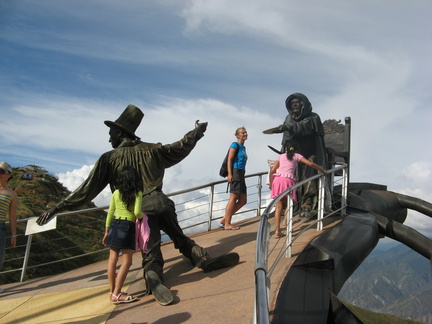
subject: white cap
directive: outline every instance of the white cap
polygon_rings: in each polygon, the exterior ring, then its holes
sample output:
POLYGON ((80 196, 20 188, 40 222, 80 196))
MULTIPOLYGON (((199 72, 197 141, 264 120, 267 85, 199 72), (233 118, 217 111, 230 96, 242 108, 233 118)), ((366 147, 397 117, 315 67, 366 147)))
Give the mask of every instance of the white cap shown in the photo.
POLYGON ((9 173, 12 173, 12 169, 10 165, 8 163, 4 162, 0 162, 0 169, 1 169, 9 173))

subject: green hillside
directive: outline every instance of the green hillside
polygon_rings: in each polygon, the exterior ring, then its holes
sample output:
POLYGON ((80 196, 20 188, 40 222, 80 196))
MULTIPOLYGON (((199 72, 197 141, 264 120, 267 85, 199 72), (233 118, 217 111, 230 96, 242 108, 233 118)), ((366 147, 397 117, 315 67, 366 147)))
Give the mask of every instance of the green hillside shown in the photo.
MULTIPOLYGON (((108 255, 107 251, 92 254, 88 256, 38 267, 34 266, 86 253, 105 249, 101 242, 104 232, 106 212, 101 211, 82 214, 58 217, 56 230, 35 234, 32 238, 29 262, 25 278, 27 279, 59 273, 91 263, 106 259, 108 255)), ((18 193, 18 205, 17 212, 19 219, 23 219, 36 216, 45 211, 67 196, 70 192, 59 183, 57 179, 42 168, 37 166, 28 166, 13 169, 13 176, 7 185, 18 193)), ((18 223, 17 235, 17 247, 13 249, 7 247, 6 254, 6 260, 1 271, 5 271, 22 267, 28 237, 24 236, 26 223, 18 223)), ((11 272, 0 275, 0 284, 19 281, 22 272, 11 272)), ((79 207, 82 209, 96 207, 93 203, 79 207)))

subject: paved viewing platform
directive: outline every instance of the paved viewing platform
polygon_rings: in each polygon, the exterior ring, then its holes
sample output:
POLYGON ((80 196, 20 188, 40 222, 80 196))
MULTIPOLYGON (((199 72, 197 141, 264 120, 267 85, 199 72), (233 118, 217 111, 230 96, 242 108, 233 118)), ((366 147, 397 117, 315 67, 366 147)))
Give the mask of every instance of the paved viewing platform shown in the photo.
MULTIPOLYGON (((220 229, 188 235, 213 256, 229 252, 237 252, 240 256, 240 263, 232 268, 227 268, 208 273, 192 266, 189 260, 185 258, 176 250, 171 242, 162 243, 162 251, 165 259, 164 282, 174 295, 174 302, 167 306, 160 306, 151 295, 144 297, 145 285, 142 274, 140 253, 135 253, 132 265, 123 290, 138 297, 139 301, 127 304, 113 305, 109 300, 109 289, 106 271, 108 261, 102 261, 60 274, 4 285, 5 292, 0 295, 0 324, 11 323, 79 323, 84 324, 110 323, 160 324, 193 323, 253 323, 255 278, 254 274, 256 239, 260 216, 235 223, 241 226, 240 230, 224 230, 220 229)), ((283 258, 272 276, 270 308, 274 303, 275 293, 278 289, 281 281, 295 257, 312 238, 320 234, 314 226, 299 238, 293 245, 293 258, 283 258)), ((284 247, 286 236, 279 239, 271 237, 269 247, 269 262, 270 265, 284 247)), ((304 220, 294 217, 294 235, 305 226, 304 220)))

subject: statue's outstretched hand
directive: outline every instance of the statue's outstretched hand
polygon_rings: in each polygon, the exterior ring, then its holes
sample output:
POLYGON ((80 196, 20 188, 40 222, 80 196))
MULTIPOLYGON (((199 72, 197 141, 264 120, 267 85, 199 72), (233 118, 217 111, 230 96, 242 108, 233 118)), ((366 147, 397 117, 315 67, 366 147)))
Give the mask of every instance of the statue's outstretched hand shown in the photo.
POLYGON ((41 226, 44 225, 52 218, 58 213, 58 211, 57 207, 54 206, 45 212, 40 215, 36 221, 37 224, 41 226))
POLYGON ((279 125, 281 126, 274 127, 263 131, 264 134, 272 134, 281 133, 285 131, 286 129, 287 131, 287 129, 285 125, 279 125))
POLYGON ((207 128, 208 122, 199 123, 199 120, 196 120, 195 125, 195 127, 200 129, 203 133, 205 132, 207 128))

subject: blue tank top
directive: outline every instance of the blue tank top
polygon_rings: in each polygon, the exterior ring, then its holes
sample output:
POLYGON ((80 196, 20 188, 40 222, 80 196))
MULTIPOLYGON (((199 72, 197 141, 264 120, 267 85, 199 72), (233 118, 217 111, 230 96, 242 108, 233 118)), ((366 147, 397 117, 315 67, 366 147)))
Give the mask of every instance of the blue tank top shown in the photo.
POLYGON ((234 148, 237 152, 236 157, 234 160, 233 168, 236 168, 242 170, 246 171, 245 170, 247 159, 248 158, 247 155, 245 146, 237 142, 233 142, 230 146, 230 148, 234 148))

